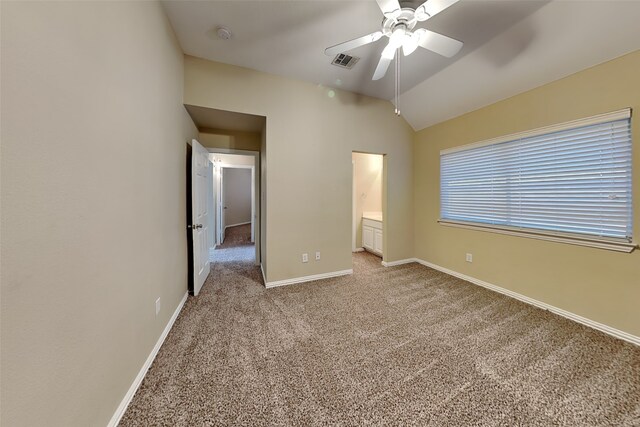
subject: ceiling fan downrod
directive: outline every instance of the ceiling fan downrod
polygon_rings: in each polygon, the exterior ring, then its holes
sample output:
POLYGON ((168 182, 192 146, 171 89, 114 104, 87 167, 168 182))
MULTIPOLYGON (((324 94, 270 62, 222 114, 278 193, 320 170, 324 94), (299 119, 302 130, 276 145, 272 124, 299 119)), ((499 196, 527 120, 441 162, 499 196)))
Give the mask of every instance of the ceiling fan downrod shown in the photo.
POLYGON ((395 114, 398 116, 401 116, 399 100, 400 102, 400 54, 396 55, 395 70, 395 114))

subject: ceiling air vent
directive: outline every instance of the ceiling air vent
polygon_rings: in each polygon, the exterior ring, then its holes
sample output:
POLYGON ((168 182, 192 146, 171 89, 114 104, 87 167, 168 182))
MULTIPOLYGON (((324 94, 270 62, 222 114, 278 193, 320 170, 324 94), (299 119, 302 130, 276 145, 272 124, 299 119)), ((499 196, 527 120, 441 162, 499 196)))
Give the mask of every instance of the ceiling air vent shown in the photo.
POLYGON ((338 66, 342 68, 351 69, 358 62, 360 58, 340 53, 333 59, 332 64, 338 66))

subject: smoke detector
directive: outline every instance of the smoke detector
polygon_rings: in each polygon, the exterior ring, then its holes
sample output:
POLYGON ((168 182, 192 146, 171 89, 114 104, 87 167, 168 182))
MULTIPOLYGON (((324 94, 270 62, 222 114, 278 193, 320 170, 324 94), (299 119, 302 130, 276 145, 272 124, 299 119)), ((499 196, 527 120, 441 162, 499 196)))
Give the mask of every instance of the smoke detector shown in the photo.
POLYGON ((216 32, 218 37, 223 40, 227 40, 231 39, 232 35, 232 34, 229 29, 228 29, 224 27, 219 27, 216 32))

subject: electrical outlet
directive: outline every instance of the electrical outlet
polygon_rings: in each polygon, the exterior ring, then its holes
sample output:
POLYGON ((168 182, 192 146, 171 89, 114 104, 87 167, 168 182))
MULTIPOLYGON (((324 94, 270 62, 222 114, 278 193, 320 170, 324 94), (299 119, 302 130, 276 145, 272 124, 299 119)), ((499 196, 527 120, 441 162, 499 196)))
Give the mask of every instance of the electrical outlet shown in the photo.
POLYGON ((161 306, 161 299, 160 297, 156 300, 155 305, 156 317, 159 314, 161 306))
POLYGON ((315 256, 315 260, 317 261, 321 259, 320 251, 316 251, 315 256))
POLYGON ((466 256, 466 261, 472 263, 473 261, 473 255, 471 253, 467 253, 466 256))
POLYGON ((308 253, 303 253, 302 256, 302 261, 303 263, 307 263, 308 261, 308 253))

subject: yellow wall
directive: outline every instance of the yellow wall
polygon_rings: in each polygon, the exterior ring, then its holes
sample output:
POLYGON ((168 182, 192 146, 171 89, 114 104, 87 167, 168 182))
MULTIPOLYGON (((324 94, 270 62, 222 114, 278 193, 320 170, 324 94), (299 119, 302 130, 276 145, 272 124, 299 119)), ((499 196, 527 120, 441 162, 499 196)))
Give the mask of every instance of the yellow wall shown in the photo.
POLYGON ((210 148, 235 149, 239 150, 260 151, 261 141, 261 132, 255 132, 235 131, 216 129, 200 129, 198 141, 205 147, 210 148))
MULTIPOLYGON (((442 226, 437 223, 439 215, 439 151, 443 149, 629 107, 640 112, 640 50, 624 56, 418 132, 415 138, 414 173, 415 209, 415 253, 418 258, 488 282, 640 337, 640 250, 627 254, 597 249, 442 226), (473 263, 465 263, 465 253, 473 253, 473 263)), ((634 139, 633 166, 635 171, 640 171, 640 117, 632 118, 632 135, 634 139)), ((636 172, 634 182, 634 226, 636 237, 640 232, 640 181, 636 172)))
POLYGON ((266 254, 265 270, 268 282, 344 270, 352 268, 351 233, 352 222, 351 153, 357 151, 385 154, 387 208, 384 229, 385 257, 391 261, 413 256, 413 212, 412 169, 413 131, 403 119, 395 116, 390 102, 337 90, 331 91, 336 95, 331 98, 328 88, 246 69, 185 56, 185 104, 243 113, 266 116, 266 153, 264 162, 266 181, 266 254), (301 254, 321 251, 321 260, 316 262, 312 255, 308 263, 301 263, 301 254))
POLYGON ((183 55, 160 5, 155 2, 1 2, 2 203, 1 244, 1 426, 105 426, 110 420, 187 290, 186 189, 186 143, 198 133, 183 105, 183 55), (161 298, 161 311, 156 317, 155 300, 161 298))

